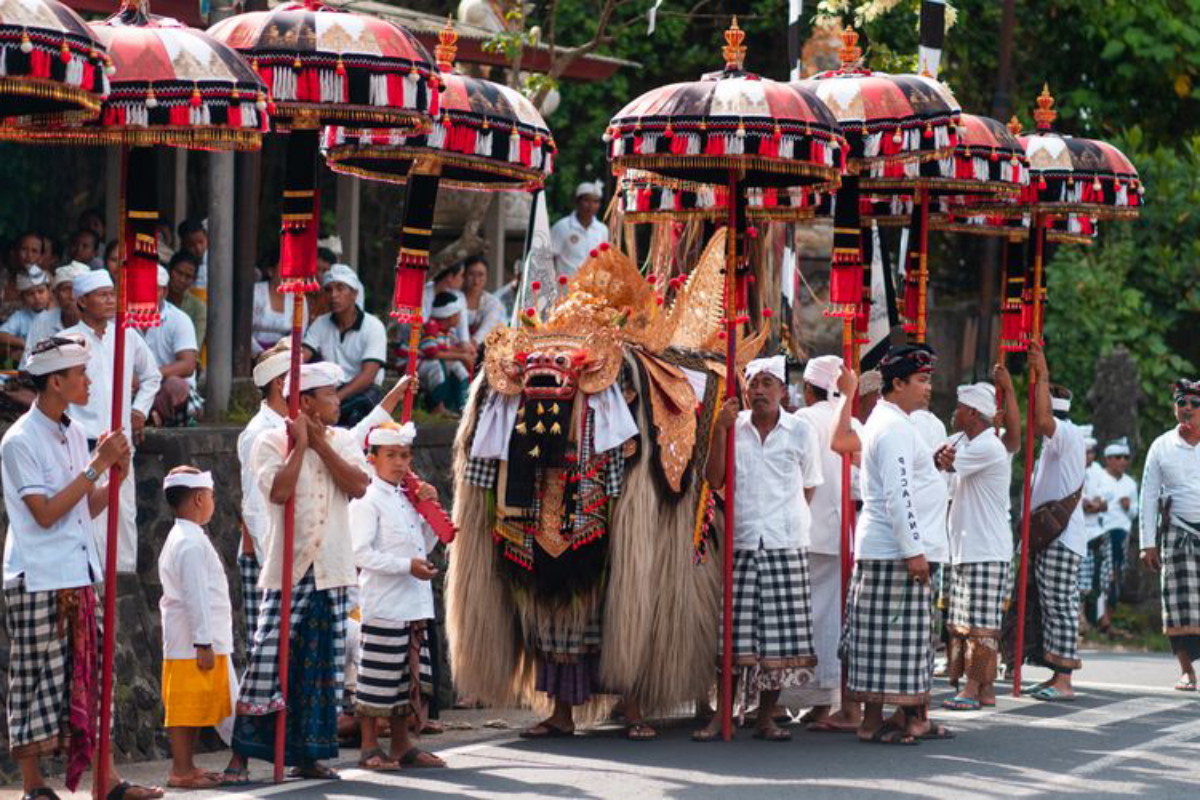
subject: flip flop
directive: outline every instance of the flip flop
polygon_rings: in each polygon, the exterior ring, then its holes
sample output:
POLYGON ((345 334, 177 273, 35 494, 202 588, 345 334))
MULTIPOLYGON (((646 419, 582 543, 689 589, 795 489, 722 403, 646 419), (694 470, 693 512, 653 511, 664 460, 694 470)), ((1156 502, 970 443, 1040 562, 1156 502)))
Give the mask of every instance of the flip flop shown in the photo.
POLYGON ((445 767, 445 763, 419 763, 419 760, 422 755, 427 755, 436 758, 433 754, 414 746, 404 753, 399 759, 399 764, 405 768, 438 768, 445 767))
POLYGON ((847 727, 840 726, 827 720, 821 720, 809 723, 806 727, 806 731, 817 733, 854 733, 859 726, 852 724, 847 727))
POLYGON ((919 740, 925 741, 934 740, 951 740, 956 738, 956 734, 944 726, 938 723, 930 722, 930 728, 922 734, 916 737, 919 740))
POLYGON ((691 734, 692 741, 704 743, 717 741, 721 738, 721 734, 719 730, 700 729, 691 734))
POLYGON ((759 740, 775 742, 786 742, 792 739, 791 731, 775 726, 757 728, 753 734, 753 738, 759 740))
POLYGON ((920 744, 916 738, 890 721, 886 721, 867 738, 858 737, 860 742, 873 744, 907 746, 916 746, 920 744))
POLYGON ((240 769, 228 767, 220 773, 220 778, 222 785, 231 786, 236 786, 249 785, 251 781, 248 769, 240 769))
POLYGON ((314 763, 293 768, 290 773, 291 776, 310 780, 321 780, 336 781, 341 780, 341 776, 333 769, 324 765, 314 763))
POLYGON ((22 795, 22 800, 60 800, 59 796, 49 787, 43 786, 34 789, 29 792, 22 795))
POLYGON ((1195 678, 1189 678, 1186 676, 1181 676, 1174 686, 1174 690, 1178 691, 1193 692, 1197 691, 1197 686, 1195 678))
POLYGON ((658 735, 657 731, 651 726, 643 722, 634 722, 628 724, 623 731, 626 738, 632 741, 647 741, 657 739, 658 735))
POLYGON ((184 789, 211 789, 219 787, 222 784, 219 778, 199 774, 183 778, 169 778, 167 784, 167 788, 184 789))
POLYGON ((1047 702, 1074 702, 1076 698, 1072 695, 1068 696, 1056 688, 1048 686, 1040 689, 1030 695, 1035 699, 1047 702))
POLYGON ((975 698, 955 697, 943 701, 942 706, 943 709, 954 711, 976 711, 980 709, 982 705, 980 701, 975 698))
POLYGON ((112 788, 106 795, 106 800, 123 800, 130 791, 140 790, 148 793, 149 797, 158 798, 163 796, 162 790, 157 787, 151 787, 134 784, 128 781, 121 781, 112 788))
POLYGON ((543 722, 523 731, 519 733, 520 738, 529 739, 540 739, 571 738, 575 733, 574 729, 568 730, 543 722))
POLYGON ((385 753, 379 748, 361 753, 358 763, 358 767, 369 771, 388 772, 393 772, 399 770, 400 766, 399 762, 389 759, 385 753))

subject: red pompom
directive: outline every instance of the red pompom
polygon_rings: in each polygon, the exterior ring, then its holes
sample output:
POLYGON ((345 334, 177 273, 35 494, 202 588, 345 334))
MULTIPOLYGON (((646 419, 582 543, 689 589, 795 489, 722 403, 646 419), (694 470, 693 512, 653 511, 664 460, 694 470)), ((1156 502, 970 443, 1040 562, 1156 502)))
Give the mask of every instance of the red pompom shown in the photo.
POLYGON ((758 228, 755 226, 749 226, 746 231, 748 237, 752 239, 757 238, 758 234, 758 228))
POLYGON ((609 243, 605 242, 599 245, 599 250, 603 252, 603 251, 607 251, 610 247, 609 243))
POLYGON ((557 277, 557 281, 560 286, 566 286, 569 280, 566 275, 561 275, 557 277))
POLYGON ((774 311, 770 308, 763 308, 762 313, 763 317, 769 319, 773 316, 774 311))
POLYGON ((657 282, 657 275, 652 274, 647 277, 647 282, 652 285, 655 285, 657 282))
POLYGON ((655 296, 655 300, 657 305, 663 305, 664 301, 664 297, 660 294, 655 296))
POLYGON ((541 290, 542 286, 540 281, 534 280, 530 285, 532 291, 537 292, 541 290))
POLYGON ((718 332, 717 337, 722 340, 724 340, 727 338, 727 334, 725 330, 722 330, 718 332))
POLYGON ((590 250, 589 255, 592 258, 596 258, 599 254, 599 250, 597 249, 594 249, 590 250))
POLYGON ((525 316, 532 318, 536 316, 536 308, 530 307, 525 310, 525 316))

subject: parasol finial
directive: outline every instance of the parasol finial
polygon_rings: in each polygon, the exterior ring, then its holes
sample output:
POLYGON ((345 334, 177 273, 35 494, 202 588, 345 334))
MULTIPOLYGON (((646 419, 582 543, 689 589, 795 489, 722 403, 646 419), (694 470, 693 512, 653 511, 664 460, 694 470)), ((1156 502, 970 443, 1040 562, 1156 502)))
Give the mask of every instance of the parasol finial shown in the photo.
POLYGON ((1043 90, 1036 100, 1038 107, 1034 112, 1034 117, 1036 124, 1037 130, 1050 130, 1057 117, 1057 113, 1053 108, 1055 102, 1054 97, 1049 93, 1048 85, 1044 84, 1043 90))
POLYGON ((856 45, 859 39, 859 34, 851 28, 846 28, 841 32, 842 46, 839 50, 839 57, 841 61, 843 69, 850 68, 859 62, 862 58, 862 49, 856 45))
POLYGON ((1009 132, 1014 136, 1019 136, 1022 131, 1022 124, 1017 116, 1014 113, 1007 125, 1009 132))
POLYGON ((742 69, 746 52, 746 48, 743 44, 745 33, 738 25, 737 17, 733 16, 730 27, 724 34, 726 45, 721 49, 726 62, 726 70, 738 70, 742 69))
POLYGON ((435 48, 435 59, 440 72, 452 72, 456 56, 458 35, 453 26, 452 20, 448 17, 445 24, 438 34, 439 43, 435 48))

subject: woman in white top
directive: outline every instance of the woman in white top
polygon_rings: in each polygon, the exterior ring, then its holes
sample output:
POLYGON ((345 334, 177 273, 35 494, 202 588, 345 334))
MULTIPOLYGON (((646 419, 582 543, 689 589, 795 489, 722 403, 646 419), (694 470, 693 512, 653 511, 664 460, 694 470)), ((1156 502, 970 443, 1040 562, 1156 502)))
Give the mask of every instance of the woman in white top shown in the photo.
POLYGON ((471 340, 477 345, 482 345, 487 335, 495 328, 503 324, 504 314, 502 303, 485 289, 488 277, 488 263, 483 257, 476 255, 465 260, 465 278, 462 290, 466 300, 466 318, 471 340))
MULTIPOLYGON (((251 352, 253 357, 274 346, 278 341, 291 334, 294 304, 296 295, 279 292, 280 281, 277 264, 263 270, 269 275, 268 280, 257 282, 254 286, 252 313, 252 333, 251 352)), ((307 306, 303 310, 303 319, 302 328, 307 328, 309 317, 307 306)))

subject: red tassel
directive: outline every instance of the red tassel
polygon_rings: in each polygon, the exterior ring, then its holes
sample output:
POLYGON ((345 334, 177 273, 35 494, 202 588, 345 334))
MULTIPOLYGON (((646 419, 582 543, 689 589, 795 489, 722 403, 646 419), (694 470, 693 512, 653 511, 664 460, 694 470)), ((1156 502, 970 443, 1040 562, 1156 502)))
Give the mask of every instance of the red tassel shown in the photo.
POLYGON ((242 116, 241 103, 237 101, 230 101, 227 112, 227 122, 230 127, 241 128, 243 124, 242 116))
POLYGON ((300 69, 297 78, 297 90, 296 95, 298 100, 304 102, 320 102, 321 97, 319 69, 312 67, 300 69))
POLYGON ((725 154, 725 141, 724 136, 718 133, 712 133, 708 135, 705 147, 705 154, 719 156, 725 154))
POLYGON ((853 309, 860 301, 862 294, 862 286, 863 268, 861 263, 836 264, 832 266, 830 282, 830 303, 837 307, 853 309))
POLYGON ((188 106, 184 105, 173 105, 168 108, 169 120, 169 125, 177 127, 187 127, 190 123, 190 110, 188 106))
POLYGON ((426 275, 428 263, 422 265, 398 266, 396 270, 392 317, 403 322, 416 322, 420 320, 426 275))
POLYGON ((36 47, 29 53, 31 74, 33 77, 46 78, 50 77, 51 71, 51 60, 49 54, 36 47))
POLYGON ((526 167, 530 167, 532 163, 532 157, 533 145, 532 140, 522 136, 520 139, 519 152, 520 163, 526 167))
POLYGON ((910 278, 906 278, 905 282, 903 303, 904 311, 903 329, 908 333, 917 333, 919 309, 919 295, 920 287, 915 275, 910 278))

